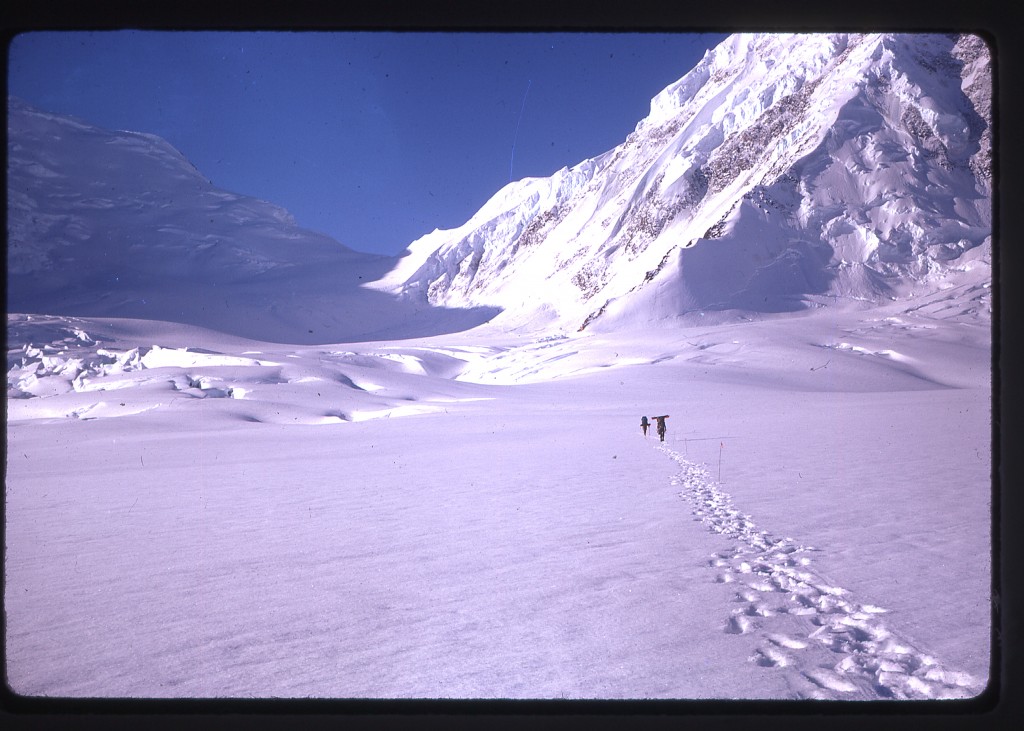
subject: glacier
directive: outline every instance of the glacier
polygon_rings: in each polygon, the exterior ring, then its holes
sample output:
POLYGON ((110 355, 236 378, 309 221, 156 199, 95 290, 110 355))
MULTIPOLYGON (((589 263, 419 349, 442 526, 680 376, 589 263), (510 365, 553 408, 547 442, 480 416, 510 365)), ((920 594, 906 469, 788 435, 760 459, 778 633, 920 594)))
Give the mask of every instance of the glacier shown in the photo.
POLYGON ((511 182, 461 227, 425 234, 398 258, 371 257, 298 226, 276 205, 218 190, 166 142, 149 134, 101 129, 8 99, 8 280, 5 499, 5 677, 12 696, 36 701, 215 698, 247 713, 247 699, 425 699, 546 700, 567 711, 579 700, 693 700, 940 701, 939 709, 966 713, 997 684, 998 593, 993 593, 993 489, 991 53, 978 37, 911 34, 736 34, 652 100, 650 113, 619 147, 546 177, 511 182), (670 414, 664 443, 637 428, 644 414, 670 414))

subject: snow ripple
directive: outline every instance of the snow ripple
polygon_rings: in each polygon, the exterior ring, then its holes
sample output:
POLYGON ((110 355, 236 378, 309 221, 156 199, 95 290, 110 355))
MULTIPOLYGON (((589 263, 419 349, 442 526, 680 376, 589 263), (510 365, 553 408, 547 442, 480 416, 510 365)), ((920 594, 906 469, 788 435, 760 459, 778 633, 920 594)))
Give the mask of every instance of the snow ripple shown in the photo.
POLYGON ((883 624, 879 617, 887 612, 879 606, 856 602, 849 591, 833 584, 811 568, 809 553, 819 550, 758 528, 749 515, 742 514, 704 468, 663 444, 659 448, 680 465, 681 471, 672 478, 672 484, 683 488, 679 495, 692 505, 694 515, 709 529, 735 541, 729 549, 715 553, 708 562, 718 583, 734 583, 738 589, 733 600, 741 605, 730 612, 723 629, 726 633, 757 636, 762 640, 749 659, 761 667, 783 668, 796 697, 818 699, 946 699, 971 697, 983 691, 983 684, 968 673, 951 670, 883 624))

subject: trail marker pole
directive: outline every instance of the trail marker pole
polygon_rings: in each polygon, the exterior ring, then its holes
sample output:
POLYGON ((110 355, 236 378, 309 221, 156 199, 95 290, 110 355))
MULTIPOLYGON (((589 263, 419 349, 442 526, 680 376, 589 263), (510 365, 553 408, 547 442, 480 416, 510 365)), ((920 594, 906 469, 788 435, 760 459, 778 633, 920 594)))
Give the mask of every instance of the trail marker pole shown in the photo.
POLYGON ((724 449, 724 443, 720 442, 720 453, 719 457, 718 482, 721 483, 721 471, 722 457, 722 453, 724 449))

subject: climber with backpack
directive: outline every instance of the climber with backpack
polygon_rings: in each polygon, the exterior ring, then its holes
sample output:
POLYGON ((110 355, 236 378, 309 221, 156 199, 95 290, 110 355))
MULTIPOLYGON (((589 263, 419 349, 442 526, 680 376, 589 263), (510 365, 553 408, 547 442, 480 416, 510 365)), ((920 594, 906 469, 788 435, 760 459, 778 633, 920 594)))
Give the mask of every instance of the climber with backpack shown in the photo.
POLYGON ((657 432, 661 441, 664 442, 667 429, 665 421, 670 416, 666 415, 656 416, 652 417, 657 423, 657 432))

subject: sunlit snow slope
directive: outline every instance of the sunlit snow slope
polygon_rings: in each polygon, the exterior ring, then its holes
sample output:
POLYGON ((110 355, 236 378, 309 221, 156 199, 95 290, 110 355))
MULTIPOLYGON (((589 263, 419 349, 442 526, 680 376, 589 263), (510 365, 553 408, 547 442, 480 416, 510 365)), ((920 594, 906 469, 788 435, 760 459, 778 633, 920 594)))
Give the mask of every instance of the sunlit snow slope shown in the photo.
POLYGON ((990 265, 991 223, 990 52, 977 36, 804 34, 800 35, 734 35, 708 53, 694 69, 652 99, 651 112, 618 148, 546 178, 510 182, 461 228, 433 232, 413 243, 397 267, 374 287, 413 295, 436 305, 501 307, 502 326, 533 328, 558 321, 562 326, 610 328, 720 310, 791 311, 845 297, 878 301, 955 285, 961 272, 990 265))

